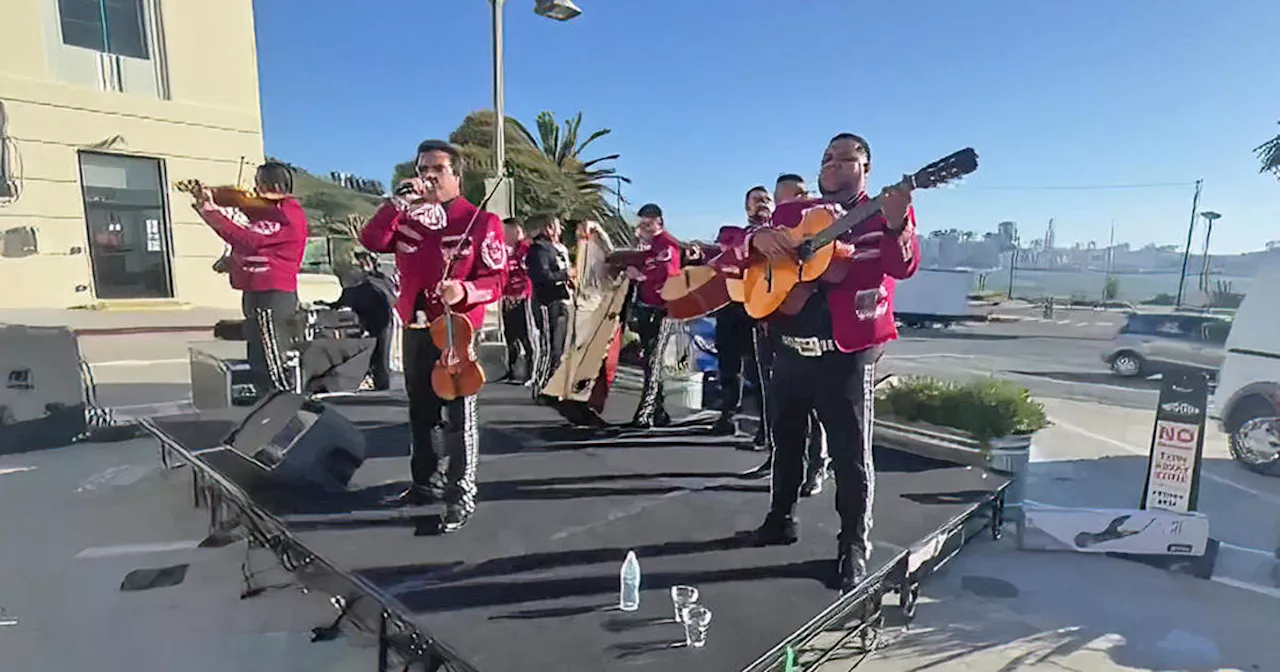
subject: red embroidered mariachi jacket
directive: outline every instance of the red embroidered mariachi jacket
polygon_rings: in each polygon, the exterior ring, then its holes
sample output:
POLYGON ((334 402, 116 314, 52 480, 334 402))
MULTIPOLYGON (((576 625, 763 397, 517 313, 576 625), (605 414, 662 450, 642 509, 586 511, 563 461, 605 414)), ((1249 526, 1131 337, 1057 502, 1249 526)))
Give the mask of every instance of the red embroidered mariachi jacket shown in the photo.
MULTIPOLYGON (((858 227, 860 233, 848 232, 834 243, 847 258, 834 260, 833 265, 848 265, 848 271, 839 282, 827 285, 825 293, 832 324, 832 336, 841 352, 856 352, 886 343, 898 337, 893 310, 895 281, 910 278, 919 266, 920 251, 913 208, 909 207, 904 228, 896 235, 888 232, 888 222, 879 212, 858 227)), ((744 237, 742 249, 749 250, 753 233, 760 228, 793 228, 799 225, 808 209, 819 207, 831 207, 838 215, 845 213, 842 205, 821 199, 807 199, 784 203, 778 206, 770 223, 751 228, 744 237)), ((775 314, 768 318, 769 323, 780 324, 791 316, 775 314)), ((868 199, 864 193, 856 202, 860 203, 868 199)), ((838 272, 829 271, 828 276, 840 276, 838 272)))
POLYGON ((454 312, 465 314, 474 328, 479 330, 484 324, 485 306, 499 299, 507 278, 507 251, 501 219, 491 213, 479 211, 461 196, 443 206, 428 204, 408 206, 400 199, 391 199, 378 210, 361 231, 360 242, 372 252, 394 253, 400 276, 400 290, 395 309, 406 324, 413 322, 415 309, 424 310, 429 322, 443 314, 444 306, 435 290, 443 277, 449 255, 457 256, 450 270, 450 279, 461 280, 465 291, 462 302, 452 308, 454 312), (467 228, 474 215, 476 220, 467 234, 467 228))
POLYGON ((240 210, 218 206, 211 201, 196 207, 198 214, 231 248, 228 270, 232 288, 243 291, 273 291, 296 292, 308 234, 306 215, 298 201, 290 196, 271 206, 247 207, 240 210))

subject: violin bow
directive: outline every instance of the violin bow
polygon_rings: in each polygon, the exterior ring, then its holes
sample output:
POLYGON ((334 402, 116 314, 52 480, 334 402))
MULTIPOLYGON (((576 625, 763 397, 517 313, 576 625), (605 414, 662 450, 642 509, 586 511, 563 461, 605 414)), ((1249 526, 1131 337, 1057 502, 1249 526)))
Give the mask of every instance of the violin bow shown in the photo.
MULTIPOLYGON (((484 212, 484 209, 500 187, 503 182, 500 180, 495 182, 494 186, 485 196, 481 202, 462 233, 462 239, 468 240, 471 232, 480 215, 484 212)), ((458 257, 455 248, 455 253, 449 255, 442 276, 442 281, 449 278, 454 263, 458 257)), ((444 309, 446 313, 452 313, 450 306, 445 305, 444 309)), ((437 297, 442 299, 443 304, 443 297, 437 297)))

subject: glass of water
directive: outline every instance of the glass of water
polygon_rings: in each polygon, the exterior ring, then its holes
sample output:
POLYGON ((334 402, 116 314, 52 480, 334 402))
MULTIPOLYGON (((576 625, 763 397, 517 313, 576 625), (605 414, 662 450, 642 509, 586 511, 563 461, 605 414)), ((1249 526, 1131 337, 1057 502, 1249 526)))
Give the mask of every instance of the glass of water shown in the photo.
POLYGON ((671 597, 673 605, 675 621, 678 623, 684 623, 684 613, 692 606, 696 603, 699 597, 699 592, 694 586, 678 585, 671 588, 671 597))
POLYGON ((686 610, 684 616, 684 624, 686 635, 686 645, 695 648, 700 648, 705 645, 709 626, 712 616, 712 612, 704 606, 695 604, 686 610))

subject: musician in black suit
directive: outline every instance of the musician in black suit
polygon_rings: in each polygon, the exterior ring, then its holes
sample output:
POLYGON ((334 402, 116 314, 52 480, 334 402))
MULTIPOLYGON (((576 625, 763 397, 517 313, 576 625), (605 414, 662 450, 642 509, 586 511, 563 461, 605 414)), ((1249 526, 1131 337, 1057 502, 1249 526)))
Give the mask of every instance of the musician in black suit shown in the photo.
POLYGON ((339 298, 332 302, 316 302, 334 308, 348 307, 355 313, 363 331, 376 340, 375 346, 368 373, 373 389, 381 391, 390 389, 390 349, 394 328, 392 308, 395 301, 396 291, 395 283, 378 269, 376 255, 358 251, 355 256, 357 269, 348 280, 339 298))

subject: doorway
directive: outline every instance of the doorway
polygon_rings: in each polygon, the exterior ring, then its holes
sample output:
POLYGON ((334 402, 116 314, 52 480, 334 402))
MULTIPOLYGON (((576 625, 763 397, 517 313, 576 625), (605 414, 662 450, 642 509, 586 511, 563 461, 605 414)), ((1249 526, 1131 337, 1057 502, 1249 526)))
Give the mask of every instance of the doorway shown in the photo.
POLYGON ((81 152, 79 156, 84 205, 95 294, 98 299, 164 299, 173 297, 170 224, 166 214, 162 162, 156 159, 89 152, 81 152))

